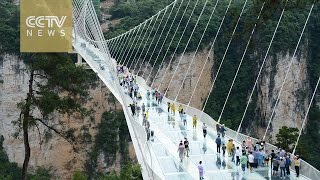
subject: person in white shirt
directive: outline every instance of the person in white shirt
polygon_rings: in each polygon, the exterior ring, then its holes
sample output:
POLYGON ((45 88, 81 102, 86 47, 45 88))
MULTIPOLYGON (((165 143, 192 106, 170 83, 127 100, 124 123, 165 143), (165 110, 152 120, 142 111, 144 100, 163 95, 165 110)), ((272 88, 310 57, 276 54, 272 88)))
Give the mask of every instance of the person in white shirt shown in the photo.
POLYGON ((238 146, 236 149, 236 164, 237 166, 240 165, 240 158, 242 154, 242 152, 238 146))
POLYGON ((249 156, 248 154, 248 159, 250 167, 250 172, 252 172, 255 162, 254 164, 254 155, 253 155, 251 150, 249 156))

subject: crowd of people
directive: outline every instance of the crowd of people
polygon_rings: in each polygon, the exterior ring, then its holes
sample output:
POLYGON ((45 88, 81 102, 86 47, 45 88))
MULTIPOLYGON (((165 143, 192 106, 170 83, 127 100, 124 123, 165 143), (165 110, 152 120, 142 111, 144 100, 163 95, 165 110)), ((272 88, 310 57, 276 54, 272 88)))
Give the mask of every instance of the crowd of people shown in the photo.
POLYGON ((296 176, 299 177, 300 173, 300 169, 301 161, 299 156, 297 155, 292 159, 291 154, 280 148, 276 151, 274 150, 268 151, 265 147, 265 141, 261 141, 254 143, 252 139, 249 137, 242 142, 241 146, 235 146, 233 139, 228 139, 228 142, 225 144, 219 134, 215 141, 217 148, 217 153, 220 154, 222 148, 222 157, 226 156, 226 151, 228 156, 237 166, 241 165, 242 170, 245 172, 246 168, 250 168, 249 169, 252 173, 254 168, 263 167, 270 167, 272 171, 272 176, 278 176, 281 178, 285 178, 286 176, 290 176, 290 168, 293 162, 296 172, 296 176))
MULTIPOLYGON (((227 130, 224 124, 221 125, 217 122, 216 127, 217 136, 215 140, 216 146, 216 151, 218 155, 227 156, 230 161, 234 162, 236 166, 240 166, 243 172, 245 172, 247 167, 251 173, 254 168, 263 167, 271 168, 272 172, 272 176, 278 176, 282 178, 286 176, 290 176, 290 168, 293 162, 297 176, 298 178, 300 174, 301 161, 298 155, 292 157, 291 154, 282 149, 268 151, 265 145, 266 145, 265 141, 261 141, 254 143, 252 139, 248 137, 243 141, 241 145, 236 146, 233 139, 229 139, 225 143, 225 134, 227 130)), ((139 87, 134 76, 126 74, 123 66, 117 67, 119 76, 120 84, 124 89, 132 100, 134 102, 129 105, 133 116, 136 116, 140 110, 143 117, 142 125, 144 126, 147 133, 147 138, 149 141, 150 135, 152 138, 154 132, 150 130, 150 123, 148 119, 149 113, 145 104, 143 102, 140 108, 137 103, 143 98, 139 91, 139 87)), ((169 115, 175 116, 177 109, 179 114, 180 120, 183 125, 187 127, 187 115, 181 103, 176 110, 176 104, 168 102, 167 105, 167 111, 169 115)), ((178 152, 181 163, 185 157, 189 157, 190 145, 186 136, 185 139, 180 141, 178 145, 178 152)), ((158 105, 162 105, 163 94, 156 90, 148 90, 145 97, 149 100, 154 98, 158 105)), ((198 167, 200 179, 203 179, 204 175, 204 168, 200 160, 198 167)), ((192 118, 192 126, 193 130, 196 130, 198 122, 198 118, 195 114, 192 118)), ((207 134, 207 126, 204 122, 202 126, 203 137, 206 138, 207 134)))

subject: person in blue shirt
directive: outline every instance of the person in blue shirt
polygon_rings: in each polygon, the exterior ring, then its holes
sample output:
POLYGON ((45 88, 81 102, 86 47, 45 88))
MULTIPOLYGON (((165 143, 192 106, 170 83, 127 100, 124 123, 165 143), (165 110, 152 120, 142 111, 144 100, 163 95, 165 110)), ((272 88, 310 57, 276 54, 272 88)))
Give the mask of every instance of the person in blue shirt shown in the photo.
POLYGON ((286 160, 285 165, 286 173, 289 177, 290 175, 290 170, 291 162, 290 155, 287 155, 285 158, 285 162, 286 160))
POLYGON ((220 153, 221 145, 222 142, 219 134, 215 141, 217 146, 217 153, 220 153))

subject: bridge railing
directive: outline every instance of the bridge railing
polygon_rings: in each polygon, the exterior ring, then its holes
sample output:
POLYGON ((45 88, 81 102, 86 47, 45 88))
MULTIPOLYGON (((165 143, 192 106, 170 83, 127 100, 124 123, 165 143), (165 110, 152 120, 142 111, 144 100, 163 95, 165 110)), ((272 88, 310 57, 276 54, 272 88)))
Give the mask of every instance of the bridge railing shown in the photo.
MULTIPOLYGON (((191 116, 196 115, 197 117, 201 117, 200 121, 204 123, 211 128, 216 129, 217 121, 215 121, 212 117, 205 113, 193 107, 181 103, 175 102, 165 97, 163 99, 163 106, 167 107, 167 103, 169 102, 171 103, 182 104, 188 115, 191 116)), ((308 178, 314 180, 320 180, 320 171, 315 168, 311 165, 305 161, 301 159, 301 165, 300 174, 306 178, 308 178)), ((226 133, 225 131, 226 136, 227 136, 234 139, 234 140, 240 144, 248 137, 250 137, 254 143, 258 142, 259 140, 257 139, 244 134, 240 133, 239 132, 237 136, 237 132, 231 129, 226 127, 226 133)), ((147 85, 144 79, 138 76, 137 77, 137 82, 146 89, 150 90, 151 92, 152 88, 147 85)), ((266 143, 265 148, 269 151, 273 150, 277 150, 280 149, 276 146, 269 143, 266 143)), ((290 168, 294 169, 294 163, 292 163, 292 167, 290 168)), ((291 155, 291 158, 293 158, 293 155, 291 155)))

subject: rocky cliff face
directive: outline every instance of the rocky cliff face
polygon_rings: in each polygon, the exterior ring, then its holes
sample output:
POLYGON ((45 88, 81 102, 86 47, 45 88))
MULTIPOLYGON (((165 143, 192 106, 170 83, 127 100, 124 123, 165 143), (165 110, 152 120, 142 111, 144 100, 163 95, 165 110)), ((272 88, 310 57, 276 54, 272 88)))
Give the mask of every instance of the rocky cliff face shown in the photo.
MULTIPOLYGON (((303 52, 302 54, 293 58, 293 62, 279 98, 279 102, 275 109, 274 117, 271 124, 270 129, 271 134, 274 138, 282 126, 294 127, 301 129, 303 119, 308 106, 310 91, 307 67, 307 55, 303 52)), ((258 86, 258 90, 257 111, 261 118, 261 123, 264 127, 257 128, 259 134, 261 138, 265 132, 265 127, 268 123, 278 96, 288 68, 289 68, 289 64, 292 58, 292 55, 288 53, 279 54, 271 58, 267 59, 267 63, 265 68, 264 73, 258 86)))
MULTIPOLYGON (((154 79, 153 87, 158 88, 160 85, 160 92, 164 93, 168 89, 166 96, 171 99, 175 99, 177 96, 177 101, 187 105, 189 102, 193 91, 195 87, 200 74, 209 52, 208 47, 196 54, 192 64, 190 64, 194 55, 194 52, 190 53, 187 53, 182 56, 181 54, 176 56, 168 68, 169 62, 165 63, 159 71, 157 78, 155 75, 157 70, 154 70, 149 81, 150 85, 154 79), (180 58, 181 60, 180 64, 175 74, 174 73, 178 65, 180 58), (168 86, 173 75, 173 78, 169 88, 168 86), (181 89, 178 96, 177 94, 181 86, 181 89), (185 76, 186 76, 184 83, 183 81, 185 76), (167 68, 169 70, 165 73, 167 68)), ((214 62, 213 55, 214 54, 210 53, 208 61, 204 69, 194 94, 190 103, 191 106, 201 109, 203 104, 209 93, 212 84, 213 78, 213 68, 214 62)), ((151 71, 149 67, 147 71, 151 71)))
MULTIPOLYGON (((89 117, 82 117, 76 114, 71 117, 55 114, 50 121, 51 126, 62 122, 62 125, 55 126, 57 129, 65 131, 70 130, 70 134, 74 137, 75 149, 65 140, 53 132, 49 132, 46 128, 40 126, 40 132, 35 128, 30 130, 31 155, 30 166, 31 170, 38 166, 47 167, 52 167, 54 173, 57 177, 70 178, 74 170, 82 170, 87 157, 87 153, 90 152, 94 139, 95 134, 98 133, 96 129, 101 120, 102 113, 114 107, 121 108, 120 104, 116 102, 116 104, 109 102, 110 92, 101 81, 95 89, 90 90, 90 100, 86 105, 87 108, 92 109, 94 113, 89 117)), ((18 57, 6 55, 0 61, 0 134, 5 137, 4 146, 11 162, 16 162, 21 166, 24 159, 24 148, 22 138, 15 139, 13 135, 16 131, 16 127, 11 123, 19 118, 19 111, 16 104, 26 97, 28 76, 25 64, 18 57)), ((111 165, 105 165, 101 158, 99 163, 104 166, 104 170, 111 165)))

